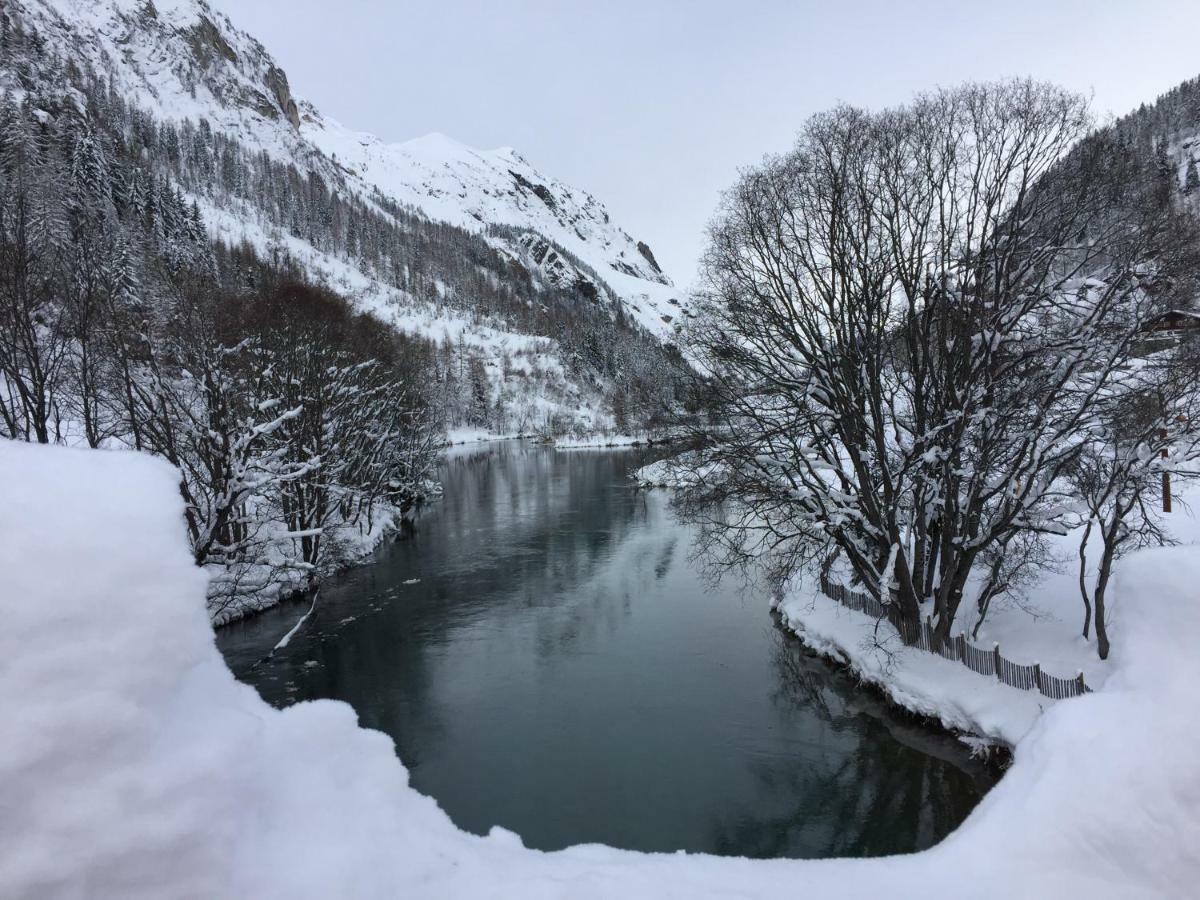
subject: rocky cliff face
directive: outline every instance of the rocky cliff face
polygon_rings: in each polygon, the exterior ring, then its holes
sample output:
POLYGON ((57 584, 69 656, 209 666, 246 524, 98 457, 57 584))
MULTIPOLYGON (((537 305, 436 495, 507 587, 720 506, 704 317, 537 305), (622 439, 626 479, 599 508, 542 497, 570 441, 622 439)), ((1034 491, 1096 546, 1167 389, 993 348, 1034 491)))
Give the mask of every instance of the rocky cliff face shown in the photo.
POLYGON ((271 63, 266 73, 265 80, 281 110, 286 118, 294 128, 299 129, 300 121, 298 105, 292 97, 286 74, 283 70, 271 63))

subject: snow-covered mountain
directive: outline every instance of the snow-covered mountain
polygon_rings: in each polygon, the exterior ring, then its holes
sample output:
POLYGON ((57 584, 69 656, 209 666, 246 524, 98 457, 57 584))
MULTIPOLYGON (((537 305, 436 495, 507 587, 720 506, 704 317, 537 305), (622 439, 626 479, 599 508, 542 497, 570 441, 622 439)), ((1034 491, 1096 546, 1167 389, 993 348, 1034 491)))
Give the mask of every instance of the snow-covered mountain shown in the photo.
MULTIPOLYGON (((439 134, 393 145, 341 125, 296 95, 287 76, 264 46, 202 0, 0 0, 3 27, 35 32, 46 53, 86 72, 159 123, 191 123, 236 141, 242 147, 314 178, 334 192, 349 192, 384 216, 413 215, 472 233, 539 284, 577 294, 579 303, 604 303, 626 324, 668 344, 687 315, 684 296, 660 269, 649 246, 621 229, 596 197, 542 173, 513 149, 478 151, 439 134)), ((561 335, 525 332, 510 316, 464 314, 463 287, 436 280, 435 288, 421 296, 387 281, 347 251, 332 252, 296 229, 281 229, 251 203, 192 189, 186 197, 197 204, 212 235, 229 243, 248 242, 267 255, 282 250, 314 279, 325 283, 404 330, 475 346, 498 372, 503 355, 515 352, 531 356, 533 369, 567 372, 572 349, 562 346, 561 335), (456 307, 439 305, 439 292, 455 294, 456 307)), ((578 379, 569 392, 536 400, 541 406, 559 408, 585 424, 604 425, 604 386, 578 379)), ((54 85, 30 85, 31 69, 12 58, 0 66, 0 88, 18 98, 29 89, 43 95, 54 85)))
MULTIPOLYGON (((512 148, 478 151, 437 133, 400 144, 386 144, 372 135, 348 129, 294 95, 288 77, 263 46, 202 0, 7 0, 7 6, 37 27, 53 50, 111 75, 125 95, 163 120, 206 119, 212 127, 273 156, 323 169, 334 165, 363 193, 377 192, 400 204, 420 210, 430 218, 473 230, 500 225, 533 232, 565 249, 595 271, 629 307, 634 319, 658 335, 668 337, 680 316, 682 296, 659 267, 649 246, 624 232, 594 196, 541 173, 512 148)), ((514 254, 525 256, 531 242, 508 239, 514 254)))
MULTIPOLYGON (((465 228, 504 224, 548 238, 590 266, 626 302, 637 321, 658 334, 667 335, 680 314, 680 294, 660 268, 648 244, 635 240, 613 222, 607 210, 594 196, 542 174, 511 147, 482 152, 437 133, 403 143, 387 144, 370 135, 353 131, 321 115, 309 103, 302 103, 300 133, 342 166, 397 201, 422 210, 430 217, 465 228)), ((520 242, 528 250, 530 241, 520 242)))

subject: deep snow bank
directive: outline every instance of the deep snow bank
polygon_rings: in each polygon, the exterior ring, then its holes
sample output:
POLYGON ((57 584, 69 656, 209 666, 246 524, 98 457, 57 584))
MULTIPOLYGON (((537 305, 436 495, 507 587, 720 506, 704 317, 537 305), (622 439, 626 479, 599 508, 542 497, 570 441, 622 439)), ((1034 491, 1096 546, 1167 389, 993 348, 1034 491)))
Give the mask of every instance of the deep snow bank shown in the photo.
POLYGON ((0 712, 0 897, 234 897, 693 898, 709 896, 1068 897, 1187 896, 1200 880, 1200 708, 1193 698, 1200 633, 1200 559, 1190 552, 1162 551, 1125 565, 1118 586, 1122 633, 1111 678, 1101 693, 1058 705, 1041 717, 1020 744, 1013 769, 955 834, 926 854, 872 861, 764 862, 679 855, 643 855, 592 846, 550 854, 526 850, 507 832, 480 839, 457 831, 431 800, 413 791, 387 737, 359 728, 349 706, 325 701, 274 710, 232 678, 215 648, 204 610, 204 583, 187 556, 174 473, 161 462, 133 454, 42 448, 0 442, 0 712))

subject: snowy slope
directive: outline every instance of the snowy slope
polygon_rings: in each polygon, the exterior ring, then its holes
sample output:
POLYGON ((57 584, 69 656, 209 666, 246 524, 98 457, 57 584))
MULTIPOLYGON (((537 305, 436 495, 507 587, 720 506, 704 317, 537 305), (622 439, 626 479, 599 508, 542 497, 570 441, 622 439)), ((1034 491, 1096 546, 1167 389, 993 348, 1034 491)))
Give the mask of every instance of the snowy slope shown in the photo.
MULTIPOLYGON (((7 5, 26 22, 33 23, 54 51, 109 75, 128 98, 163 120, 206 119, 212 128, 274 157, 343 181, 362 196, 378 194, 434 219, 479 232, 491 225, 512 226, 559 245, 596 272, 627 306, 631 317, 657 336, 669 337, 680 320, 683 296, 659 269, 651 250, 618 227, 596 197, 542 174, 511 149, 477 151, 438 134, 394 146, 344 127, 294 95, 286 75, 260 43, 202 0, 7 0, 7 5)), ((513 255, 529 263, 529 241, 505 240, 513 255)))
POLYGON ((227 18, 200 0, 8 0, 6 7, 24 26, 34 25, 52 51, 111 76, 125 95, 161 120, 207 119, 214 128, 282 159, 303 160, 314 152, 298 134, 298 113, 285 75, 256 40, 234 28, 227 18))
POLYGON ((1192 688, 1200 676, 1200 610, 1192 588, 1200 577, 1200 557, 1186 548, 1149 552, 1122 562, 1116 586, 1124 630, 1111 677, 1098 693, 1053 705, 1019 743, 1013 767, 957 831, 925 853, 874 860, 758 861, 680 854, 646 855, 590 845, 547 854, 524 849, 518 837, 499 828, 483 838, 459 832, 432 800, 414 791, 389 739, 358 727, 349 705, 323 700, 275 710, 232 676, 218 653, 204 611, 204 578, 191 562, 183 532, 177 476, 164 462, 129 452, 84 451, 0 442, 0 568, 3 572, 0 698, 0 895, 7 897, 288 897, 590 898, 817 897, 1137 898, 1194 896, 1200 877, 1200 716, 1192 688))
POLYGON ((636 320, 650 331, 667 336, 679 317, 682 295, 660 269, 648 245, 636 241, 612 221, 608 212, 596 198, 539 172, 512 148, 480 151, 437 133, 403 143, 387 145, 371 135, 352 131, 303 104, 301 133, 335 161, 398 202, 417 208, 432 218, 472 230, 489 225, 507 225, 531 231, 557 243, 591 267, 628 304, 636 320))

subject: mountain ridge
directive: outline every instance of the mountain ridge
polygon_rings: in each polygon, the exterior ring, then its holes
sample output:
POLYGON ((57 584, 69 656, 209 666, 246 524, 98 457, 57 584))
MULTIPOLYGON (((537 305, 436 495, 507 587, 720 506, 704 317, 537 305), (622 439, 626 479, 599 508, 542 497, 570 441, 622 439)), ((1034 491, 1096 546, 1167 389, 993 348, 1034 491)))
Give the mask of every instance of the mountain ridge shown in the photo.
POLYGON ((480 231, 493 224, 527 228, 560 245, 595 269, 642 326, 663 339, 670 339, 685 298, 632 237, 613 223, 610 214, 594 196, 540 172, 514 149, 478 150, 438 132, 399 143, 386 143, 370 133, 349 128, 294 93, 285 71, 261 43, 203 0, 8 0, 7 4, 46 24, 46 35, 65 55, 86 60, 112 75, 130 95, 165 120, 207 119, 213 127, 279 158, 317 165, 318 154, 348 177, 350 186, 366 196, 378 191, 399 204, 419 210, 430 219, 480 231))

